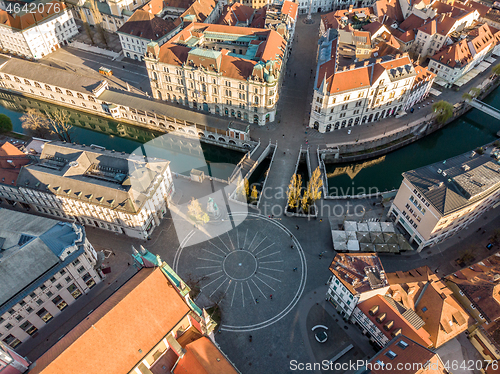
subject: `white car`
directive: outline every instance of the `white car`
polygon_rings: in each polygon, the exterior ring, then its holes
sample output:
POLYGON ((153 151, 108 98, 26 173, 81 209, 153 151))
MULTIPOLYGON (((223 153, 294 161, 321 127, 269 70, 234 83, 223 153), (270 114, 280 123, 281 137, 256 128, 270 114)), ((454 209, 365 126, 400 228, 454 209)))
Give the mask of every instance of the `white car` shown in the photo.
POLYGON ((351 129, 349 129, 347 133, 348 135, 351 134, 351 129))

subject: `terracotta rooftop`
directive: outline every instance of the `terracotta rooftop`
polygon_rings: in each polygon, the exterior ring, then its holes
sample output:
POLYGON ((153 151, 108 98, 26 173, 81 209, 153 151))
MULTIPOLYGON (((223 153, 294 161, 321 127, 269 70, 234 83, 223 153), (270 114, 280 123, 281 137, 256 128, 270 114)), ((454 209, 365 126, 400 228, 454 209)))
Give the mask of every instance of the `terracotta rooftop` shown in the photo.
POLYGON ((164 19, 155 15, 146 10, 141 9, 137 9, 129 19, 122 25, 118 31, 132 36, 139 37, 144 39, 157 41, 165 35, 175 29, 176 25, 171 19, 164 19))
POLYGON ((473 303, 487 321, 491 323, 500 319, 500 253, 497 253, 467 268, 457 271, 446 277, 446 281, 455 283, 469 300, 473 303))
POLYGON ((0 10, 0 24, 8 26, 14 29, 20 30, 24 30, 29 28, 34 25, 42 22, 46 19, 51 17, 56 14, 65 11, 67 7, 65 4, 56 0, 49 1, 51 2, 46 2, 44 6, 39 8, 43 9, 43 12, 38 12, 38 7, 34 13, 29 12, 22 14, 11 14, 4 10, 0 10), (49 4, 54 4, 50 7, 49 4), (58 6, 54 6, 56 3, 58 6))
POLYGON ((3 184, 14 186, 17 184, 17 179, 19 174, 22 167, 30 163, 30 158, 9 142, 5 142, 0 148, 0 183, 3 184))
POLYGON ((397 0, 377 0, 374 5, 374 12, 379 18, 381 22, 385 18, 384 24, 392 23, 392 22, 396 21, 400 23, 404 21, 404 18, 399 1, 397 0))
POLYGON ((395 301, 399 301, 406 307, 413 309, 425 322, 424 328, 429 334, 434 347, 437 348, 466 330, 472 322, 472 318, 468 314, 452 295, 452 291, 434 274, 426 273, 422 267, 420 272, 414 275, 415 279, 414 281, 409 280, 405 282, 395 282, 392 275, 388 276, 391 285, 389 289, 388 293, 395 301))
POLYGON ((449 67, 454 68, 456 67, 459 68, 466 66, 473 58, 466 39, 465 39, 450 46, 445 46, 433 56, 431 59, 449 67))
POLYGON ((69 373, 73 374, 106 373, 127 373, 133 369, 155 345, 187 315, 190 309, 186 303, 159 268, 143 268, 109 298, 60 340, 42 356, 36 360, 30 374, 54 374, 69 373))
POLYGON ((399 25, 399 29, 400 29, 404 31, 414 31, 425 24, 426 21, 423 19, 414 14, 410 14, 408 18, 407 18, 399 25))
MULTIPOLYGON (((331 94, 341 93, 347 91, 370 87, 386 70, 389 71, 393 69, 407 69, 408 74, 414 74, 412 63, 407 54, 400 54, 395 56, 391 55, 375 59, 373 58, 358 62, 348 67, 342 67, 338 66, 336 71, 335 55, 328 61, 324 63, 319 67, 317 84, 315 88, 318 89, 322 88, 331 94)), ((332 53, 336 49, 332 46, 332 53)), ((406 77, 401 74, 401 78, 406 77)))
POLYGON ((195 22, 203 23, 210 15, 217 6, 217 0, 195 0, 191 5, 176 21, 178 22, 188 16, 190 15, 195 17, 195 22))
POLYGON ((348 9, 339 10, 325 14, 321 16, 321 21, 326 29, 331 29, 329 28, 337 29, 340 27, 341 21, 345 16, 348 20, 348 24, 347 27, 349 28, 352 21, 356 13, 364 13, 368 17, 374 14, 373 8, 369 7, 363 8, 355 8, 350 10, 348 9))
POLYGON ((293 2, 288 0, 283 2, 281 10, 281 13, 290 16, 294 21, 297 19, 298 9, 298 3, 293 2))
POLYGON ((160 47, 159 58, 161 62, 173 65, 181 66, 188 62, 188 55, 192 63, 202 65, 208 70, 221 72, 223 76, 243 80, 247 79, 258 70, 262 73, 262 69, 254 69, 258 62, 271 63, 275 72, 279 71, 286 46, 285 40, 274 30, 266 30, 244 27, 194 23, 190 23, 184 30, 160 47), (199 38, 206 33, 226 34, 232 38, 239 36, 243 37, 247 36, 255 38, 250 44, 258 46, 253 58, 246 58, 236 54, 232 54, 228 51, 215 51, 198 46, 198 41, 203 39, 199 38), (195 44, 190 44, 192 39, 195 44), (202 58, 195 57, 203 55, 202 58))
POLYGON ((406 272, 400 271, 385 274, 390 285, 417 282, 424 282, 429 281, 434 274, 428 266, 423 266, 418 268, 412 269, 406 272))
POLYGON ((202 337, 185 346, 186 353, 178 362, 173 371, 174 374, 235 374, 239 373, 210 339, 206 337, 202 337))
POLYGON ((254 13, 254 8, 250 7, 237 2, 230 5, 225 5, 221 16, 217 22, 219 24, 234 26, 238 23, 250 22, 254 13))
POLYGON ((370 374, 376 374, 394 373, 396 366, 398 374, 449 374, 438 354, 428 349, 405 335, 399 335, 393 339, 390 343, 370 359, 369 363, 373 364, 370 374))
POLYGON ((412 338, 412 339, 426 347, 432 346, 429 334, 422 326, 418 330, 408 321, 388 302, 384 296, 380 295, 376 295, 356 305, 386 337, 390 340, 398 334, 402 334, 412 338))
POLYGON ((354 295, 363 292, 384 287, 388 285, 382 264, 378 256, 374 253, 351 254, 337 253, 330 266, 330 270, 354 295))

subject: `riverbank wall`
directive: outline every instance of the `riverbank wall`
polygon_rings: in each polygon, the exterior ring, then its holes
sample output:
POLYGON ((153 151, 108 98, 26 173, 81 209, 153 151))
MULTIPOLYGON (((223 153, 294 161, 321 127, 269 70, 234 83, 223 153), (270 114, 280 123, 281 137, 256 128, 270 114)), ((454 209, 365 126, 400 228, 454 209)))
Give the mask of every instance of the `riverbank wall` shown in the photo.
MULTIPOLYGON (((414 124, 394 133, 388 135, 382 138, 356 144, 340 145, 334 148, 321 148, 318 150, 319 156, 323 163, 327 164, 350 163, 379 157, 415 142, 432 133, 444 127, 469 111, 474 108, 463 101, 454 105, 453 116, 444 123, 438 123, 432 114, 414 124)), ((477 87, 481 89, 481 93, 477 99, 482 99, 487 96, 500 85, 500 76, 493 79, 487 79, 482 82, 477 87)))

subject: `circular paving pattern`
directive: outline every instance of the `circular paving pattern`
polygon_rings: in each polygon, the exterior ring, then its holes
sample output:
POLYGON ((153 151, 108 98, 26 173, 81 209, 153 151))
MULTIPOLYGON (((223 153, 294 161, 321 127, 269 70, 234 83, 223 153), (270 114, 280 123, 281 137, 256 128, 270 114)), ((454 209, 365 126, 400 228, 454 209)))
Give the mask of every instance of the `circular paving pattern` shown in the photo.
POLYGON ((247 250, 240 249, 230 252, 226 257, 225 255, 222 265, 223 271, 226 275, 228 277, 234 280, 244 281, 248 279, 256 273, 258 267, 257 264, 257 259, 253 253, 247 250))
POLYGON ((305 258, 300 244, 289 230, 277 220, 253 213, 234 213, 230 215, 231 221, 239 224, 230 231, 214 237, 210 235, 210 225, 205 225, 203 229, 191 231, 181 243, 176 252, 173 266, 175 271, 183 278, 198 281, 203 296, 220 305, 222 310, 222 319, 221 330, 230 331, 250 331, 264 328, 282 319, 297 303, 304 289, 307 275, 305 258))

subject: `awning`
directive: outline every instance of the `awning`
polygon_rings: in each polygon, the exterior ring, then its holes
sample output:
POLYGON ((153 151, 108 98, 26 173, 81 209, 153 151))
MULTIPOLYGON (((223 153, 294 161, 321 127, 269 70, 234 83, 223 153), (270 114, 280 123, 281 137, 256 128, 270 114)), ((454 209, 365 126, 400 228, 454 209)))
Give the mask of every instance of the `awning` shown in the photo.
POLYGON ((488 69, 491 65, 491 63, 488 63, 484 61, 480 63, 475 69, 480 70, 478 71, 483 72, 488 69))
POLYGON ((484 60, 490 63, 495 63, 496 61, 496 59, 495 58, 490 56, 491 57, 489 57, 484 60))
POLYGON ((439 85, 444 87, 445 86, 449 83, 443 79, 439 77, 436 77, 434 81, 434 83, 438 84, 439 85))
POLYGON ((455 85, 460 87, 465 84, 467 83, 479 74, 481 72, 477 68, 470 70, 470 71, 459 79, 454 83, 455 85))
POLYGON ((442 92, 436 89, 432 88, 429 91, 430 94, 436 96, 436 97, 440 95, 441 95, 442 92))

